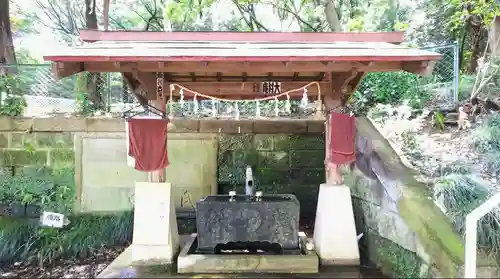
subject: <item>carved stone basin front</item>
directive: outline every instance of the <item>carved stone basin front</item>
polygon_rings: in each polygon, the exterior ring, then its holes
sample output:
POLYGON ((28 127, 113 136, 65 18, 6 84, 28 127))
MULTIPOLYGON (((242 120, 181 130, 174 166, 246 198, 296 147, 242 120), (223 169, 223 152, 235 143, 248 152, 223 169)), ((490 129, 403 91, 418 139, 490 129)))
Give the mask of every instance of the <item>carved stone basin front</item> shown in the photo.
POLYGON ((294 250, 299 249, 299 239, 298 234, 300 205, 295 195, 265 195, 258 199, 237 194, 232 200, 229 195, 208 196, 197 202, 196 209, 198 240, 198 252, 215 253, 217 245, 233 243, 261 243, 278 245, 283 250, 294 250))

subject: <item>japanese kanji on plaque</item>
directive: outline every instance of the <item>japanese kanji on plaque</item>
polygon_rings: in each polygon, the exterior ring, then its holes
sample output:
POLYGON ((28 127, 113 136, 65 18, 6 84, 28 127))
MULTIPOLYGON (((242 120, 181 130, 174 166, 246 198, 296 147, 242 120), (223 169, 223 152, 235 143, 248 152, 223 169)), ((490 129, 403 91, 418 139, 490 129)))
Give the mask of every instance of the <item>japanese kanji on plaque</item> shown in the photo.
POLYGON ((281 93, 281 83, 276 81, 266 81, 259 84, 260 83, 254 83, 253 86, 253 92, 259 93, 261 92, 268 96, 271 95, 276 95, 281 93))

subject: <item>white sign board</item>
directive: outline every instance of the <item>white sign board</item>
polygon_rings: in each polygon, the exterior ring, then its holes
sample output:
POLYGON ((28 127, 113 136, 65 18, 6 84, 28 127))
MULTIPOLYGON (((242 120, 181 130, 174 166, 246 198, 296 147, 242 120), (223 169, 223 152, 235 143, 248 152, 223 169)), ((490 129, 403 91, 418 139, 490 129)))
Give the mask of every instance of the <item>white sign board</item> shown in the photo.
POLYGON ((60 228, 64 227, 65 223, 65 217, 63 214, 51 212, 44 211, 41 217, 41 222, 43 226, 51 227, 60 228))

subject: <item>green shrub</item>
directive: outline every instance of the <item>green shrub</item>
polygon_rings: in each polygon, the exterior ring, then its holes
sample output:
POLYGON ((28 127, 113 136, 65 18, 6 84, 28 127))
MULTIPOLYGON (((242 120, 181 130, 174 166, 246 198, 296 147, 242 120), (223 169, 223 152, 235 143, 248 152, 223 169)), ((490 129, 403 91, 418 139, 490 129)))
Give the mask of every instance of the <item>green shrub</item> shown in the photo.
POLYGON ((106 246, 113 246, 126 244, 131 241, 133 216, 131 212, 125 212, 114 215, 73 215, 73 208, 75 199, 74 172, 73 168, 64 168, 58 169, 25 167, 20 174, 13 176, 0 176, 0 202, 5 203, 13 202, 22 203, 40 204, 43 210, 62 213, 69 217, 70 223, 67 227, 61 229, 53 228, 43 228, 39 226, 38 219, 28 220, 4 217, 0 217, 0 262, 17 261, 35 261, 41 263, 50 262, 61 257, 84 257, 94 250, 106 246))
POLYGON ((414 108, 420 108, 430 99, 430 95, 418 88, 418 77, 413 74, 405 72, 395 72, 387 73, 384 72, 380 73, 368 73, 363 79, 358 89, 353 95, 351 102, 357 113, 364 114, 377 103, 388 104, 400 104, 404 102, 414 108))
POLYGON ((0 116, 12 116, 10 117, 22 116, 27 105, 26 101, 23 96, 22 87, 25 81, 18 75, 7 75, 0 73, 0 116))

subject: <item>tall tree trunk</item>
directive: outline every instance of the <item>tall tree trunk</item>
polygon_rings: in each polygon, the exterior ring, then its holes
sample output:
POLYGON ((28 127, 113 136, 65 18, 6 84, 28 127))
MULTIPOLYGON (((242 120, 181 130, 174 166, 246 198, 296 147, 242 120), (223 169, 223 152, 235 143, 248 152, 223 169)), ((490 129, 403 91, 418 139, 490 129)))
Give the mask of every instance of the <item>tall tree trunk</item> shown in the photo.
POLYGON ((108 31, 109 25, 109 14, 110 4, 111 0, 104 0, 103 7, 104 26, 104 30, 107 31, 108 31))
MULTIPOLYGON (((87 79, 87 88, 88 98, 93 104, 95 110, 105 110, 105 98, 103 97, 105 89, 105 81, 103 77, 103 74, 90 72, 87 79)), ((96 10, 96 0, 85 0, 85 10, 86 28, 89 29, 97 30, 98 28, 96 10)))
POLYGON ((471 43, 471 56, 468 67, 467 68, 467 73, 471 74, 475 72, 477 68, 478 64, 478 60, 481 54, 481 25, 477 24, 472 24, 471 27, 471 34, 472 38, 471 43))
POLYGON ((334 0, 327 0, 325 4, 324 10, 327 22, 332 32, 342 32, 342 26, 340 20, 340 18, 336 10, 334 0))
POLYGON ((390 4, 388 14, 389 12, 388 22, 389 20, 389 31, 395 31, 396 21, 397 23, 398 17, 397 12, 399 9, 399 1, 393 0, 389 0, 390 4))
POLYGON ((86 24, 86 28, 89 29, 98 29, 97 19, 96 12, 96 0, 85 0, 85 8, 86 14, 85 12, 86 24))
MULTIPOLYGON (((9 11, 9 0, 0 0, 0 64, 5 64, 16 65, 17 63, 15 53, 10 22, 9 11)), ((13 69, 8 72, 14 71, 14 67, 13 69)))

